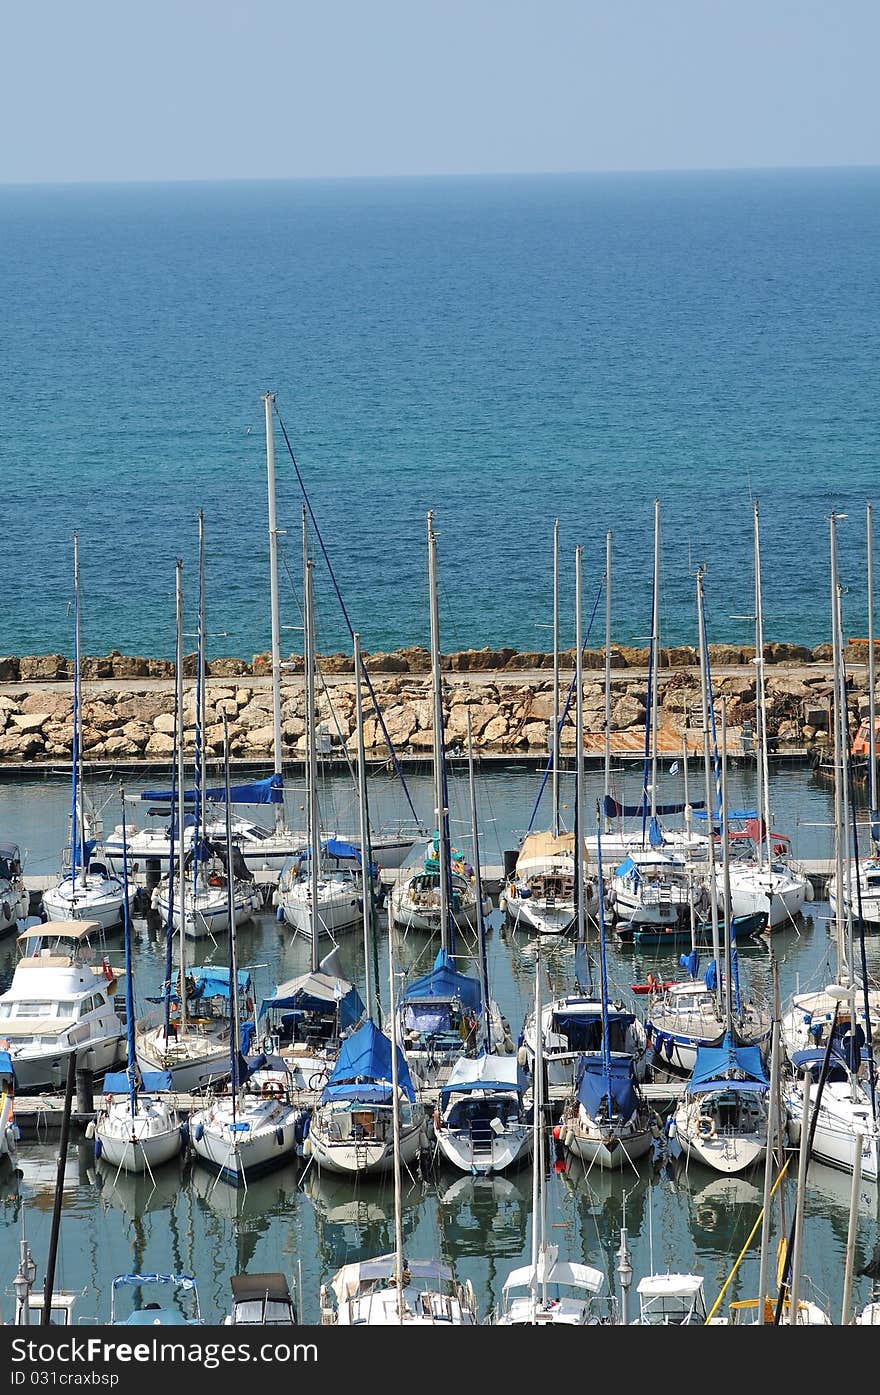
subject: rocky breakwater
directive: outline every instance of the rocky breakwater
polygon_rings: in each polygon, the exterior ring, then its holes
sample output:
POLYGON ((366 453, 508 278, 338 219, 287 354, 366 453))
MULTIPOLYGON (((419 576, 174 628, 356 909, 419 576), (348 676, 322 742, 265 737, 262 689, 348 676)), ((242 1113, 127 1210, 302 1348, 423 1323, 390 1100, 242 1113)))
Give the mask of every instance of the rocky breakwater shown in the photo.
MULTIPOLYGON (((546 752, 553 711, 553 654, 484 649, 448 654, 442 659, 446 745, 453 750, 465 748, 469 715, 474 745, 479 754, 536 757, 546 752)), ((112 654, 83 660, 81 691, 85 759, 92 763, 169 765, 173 755, 174 677, 171 662, 112 654)), ((0 766, 58 764, 70 759, 72 738, 72 675, 70 658, 51 655, 0 659, 0 766)), ((831 645, 811 650, 788 644, 767 644, 764 653, 768 735, 772 749, 819 755, 830 741, 831 645)), ((433 741, 429 653, 421 647, 364 655, 373 693, 364 692, 365 746, 371 757, 388 754, 381 723, 398 754, 429 756, 433 741)), ((237 658, 215 659, 207 665, 205 742, 210 753, 222 754, 223 716, 227 718, 232 759, 265 764, 273 752, 273 701, 269 655, 262 654, 249 663, 237 658)), ((683 647, 662 650, 657 678, 659 750, 668 756, 702 749, 700 676, 696 651, 683 647)), ((756 724, 756 673, 753 649, 717 644, 709 646, 715 707, 725 699, 730 752, 750 751, 756 724)), ((636 756, 643 750, 647 695, 647 649, 611 646, 611 749, 636 756)), ((340 754, 357 749, 352 657, 338 654, 321 657, 317 704, 323 748, 340 754)), ((297 761, 305 755, 305 698, 300 655, 285 659, 282 686, 282 739, 286 759, 297 761)), ((605 723, 604 650, 585 651, 583 704, 586 751, 603 751, 605 723)), ((867 712, 865 643, 847 645, 847 682, 852 730, 867 712)), ((195 655, 186 658, 185 728, 187 748, 191 752, 195 719, 195 655)), ((560 712, 573 685, 575 654, 568 650, 560 659, 560 712)), ((572 695, 562 732, 562 751, 574 750, 574 700, 572 695)))

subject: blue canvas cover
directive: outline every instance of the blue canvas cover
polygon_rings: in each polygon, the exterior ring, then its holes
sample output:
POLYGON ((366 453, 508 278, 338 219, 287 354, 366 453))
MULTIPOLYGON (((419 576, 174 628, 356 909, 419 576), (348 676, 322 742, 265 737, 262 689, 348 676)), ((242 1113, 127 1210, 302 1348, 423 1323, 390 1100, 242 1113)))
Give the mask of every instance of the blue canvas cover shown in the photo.
POLYGON ((0 1052, 0 1077, 8 1077, 14 1080, 14 1070, 10 1053, 4 1050, 0 1052))
MULTIPOLYGON (((172 1077, 169 1071, 156 1071, 156 1072, 136 1073, 139 1081, 138 1089, 145 1093, 154 1093, 172 1090, 172 1077)), ((130 1089, 129 1075, 127 1071, 107 1073, 104 1077, 102 1091, 109 1094, 128 1094, 130 1089)))
MULTIPOLYGON (((192 991, 188 991, 187 1001, 220 997, 230 1000, 230 972, 227 967, 211 965, 194 966, 187 970, 187 981, 192 991)), ((243 993, 252 989, 252 979, 248 970, 239 970, 237 976, 239 992, 243 993)), ((167 995, 167 985, 164 985, 159 996, 148 1001, 163 1001, 167 995)), ((178 995, 176 979, 171 989, 171 999, 176 1002, 178 995)))
MULTIPOLYGON (((265 779, 247 784, 231 786, 229 792, 229 803, 259 804, 282 803, 284 796, 282 775, 277 772, 265 779)), ((180 802, 177 795, 173 796, 171 791, 143 791, 140 795, 141 801, 160 803, 180 802)), ((205 789, 202 793, 202 798, 205 803, 227 803, 225 787, 205 789)), ((193 805, 195 801, 194 790, 185 790, 182 801, 193 805)))
MULTIPOLYGON (((340 1098, 354 1098, 373 1099, 390 1097, 392 1074, 391 1040, 369 1019, 343 1042, 333 1070, 321 1095, 321 1103, 340 1098), (372 1095, 362 1092, 372 1089, 372 1095), (377 1095, 376 1086, 382 1087, 377 1095)), ((408 1067, 400 1048, 396 1046, 398 1084, 410 1101, 415 1103, 415 1093, 408 1067)))
POLYGON ((602 1104, 610 1095, 622 1118, 628 1119, 636 1110, 638 1101, 635 1085, 634 1066, 631 1057, 611 1057, 606 1068, 602 1056, 583 1056, 579 1063, 577 1098, 591 1118, 596 1116, 602 1104))
POLYGON ((759 1047, 754 1045, 736 1045, 733 1036, 727 1033, 718 1047, 697 1047, 695 1066, 687 1088, 691 1092, 703 1091, 716 1088, 720 1084, 730 1084, 735 1072, 741 1072, 747 1079, 742 1083, 753 1090, 756 1084, 766 1089, 769 1085, 759 1047))
MULTIPOLYGON (((603 811, 606 817, 613 818, 625 817, 630 818, 640 817, 651 811, 641 802, 637 805, 622 804, 610 795, 605 795, 603 802, 603 811)), ((657 805, 655 811, 657 815, 675 814, 684 812, 686 804, 677 802, 657 805)), ((690 807, 695 810, 704 807, 703 801, 692 801, 690 807)))
POLYGON ((408 986, 404 994, 404 1001, 409 1001, 429 997, 448 999, 458 998, 464 1006, 478 1012, 482 1011, 482 998, 480 982, 456 971, 454 957, 442 948, 437 954, 433 968, 430 973, 415 980, 408 986))

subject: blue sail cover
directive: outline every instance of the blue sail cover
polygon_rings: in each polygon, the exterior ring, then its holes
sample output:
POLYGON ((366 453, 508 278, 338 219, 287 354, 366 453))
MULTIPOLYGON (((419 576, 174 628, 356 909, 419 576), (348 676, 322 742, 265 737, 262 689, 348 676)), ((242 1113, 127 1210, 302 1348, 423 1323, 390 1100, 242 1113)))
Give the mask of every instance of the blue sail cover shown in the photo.
MULTIPOLYGON (((343 1042, 333 1070, 322 1092, 321 1103, 343 1098, 380 1102, 391 1098, 392 1078, 392 1044, 390 1039, 369 1019, 343 1042)), ((415 1102, 415 1093, 408 1067, 399 1045, 396 1049, 398 1084, 411 1102, 415 1102)))
MULTIPOLYGON (((247 784, 230 786, 228 802, 240 804, 265 804, 282 803, 284 796, 282 775, 277 772, 265 779, 247 784)), ((171 791, 143 791, 140 795, 141 801, 161 803, 179 802, 179 796, 173 795, 171 791)), ((200 794, 204 803, 227 803, 225 787, 208 788, 200 794)), ((187 789, 183 795, 183 803, 195 804, 195 792, 187 789)))
POLYGON ((404 994, 404 1001, 410 1001, 430 997, 446 999, 459 999, 464 1006, 478 1012, 482 1011, 482 998, 480 981, 456 971, 454 957, 442 948, 437 954, 433 968, 430 973, 415 980, 408 986, 404 994))
MULTIPOLYGON (((172 1077, 170 1072, 166 1071, 155 1071, 157 1072, 137 1073, 138 1089, 145 1093, 154 1093, 172 1090, 172 1077)), ((128 1094, 130 1089, 129 1075, 126 1071, 105 1074, 102 1087, 102 1092, 110 1094, 128 1094)))
MULTIPOLYGON (((635 818, 650 814, 650 806, 643 801, 636 805, 630 805, 622 804, 610 795, 605 795, 603 802, 603 811, 606 817, 612 818, 621 817, 635 818)), ((655 813, 659 816, 682 813, 687 806, 684 802, 658 804, 655 809, 655 813)), ((690 809, 700 809, 704 807, 704 801, 690 801, 690 809)))
POLYGON ((739 1083, 745 1088, 754 1089, 756 1085, 764 1089, 769 1088, 759 1047, 755 1045, 737 1046, 731 1034, 726 1034, 720 1046, 716 1047, 701 1046, 697 1048, 695 1065, 688 1087, 689 1092, 701 1092, 715 1089, 720 1085, 735 1085, 739 1083), (732 1072, 741 1072, 748 1078, 740 1083, 731 1079, 732 1072))
POLYGON ((611 1057, 607 1066, 600 1055, 581 1057, 578 1069, 577 1097, 590 1117, 595 1117, 602 1104, 610 1095, 622 1118, 628 1119, 636 1110, 638 1103, 634 1082, 634 1065, 631 1057, 611 1057))
MULTIPOLYGON (((191 967, 187 972, 187 981, 192 980, 193 991, 187 993, 187 1001, 222 997, 228 1000, 230 996, 230 972, 228 967, 209 965, 191 967)), ((252 989, 252 980, 249 970, 239 970, 237 976, 238 987, 240 994, 252 989)), ((149 1001, 163 1001, 167 994, 167 985, 164 985, 159 997, 149 1001)), ((171 989, 171 999, 176 1000, 178 995, 176 984, 171 989)))

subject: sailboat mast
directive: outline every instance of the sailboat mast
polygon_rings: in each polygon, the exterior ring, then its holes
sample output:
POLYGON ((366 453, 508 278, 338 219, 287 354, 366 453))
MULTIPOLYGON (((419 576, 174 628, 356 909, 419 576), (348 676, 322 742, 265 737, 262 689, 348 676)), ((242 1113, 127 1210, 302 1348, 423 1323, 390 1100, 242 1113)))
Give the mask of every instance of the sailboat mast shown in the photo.
MULTIPOLYGON (((846 961, 849 967, 848 979, 850 1023, 856 1023, 856 986, 852 870, 852 863, 849 857, 844 858, 844 845, 849 825, 850 805, 850 743, 846 686, 845 664, 842 657, 843 651, 842 588, 838 582, 837 595, 837 615, 838 647, 841 658, 840 689, 840 712, 841 780, 842 786, 841 797, 842 823, 840 836, 841 858, 846 874, 844 931, 846 947, 846 961)), ((850 1084, 852 1099, 856 1098, 857 1086, 851 1073, 850 1084)), ((844 898, 838 893, 838 903, 844 898)))
POLYGON ((757 801, 759 824, 762 817, 764 825, 763 837, 758 841, 758 865, 761 869, 764 864, 764 849, 766 845, 768 866, 770 862, 769 766, 766 715, 762 592, 761 577, 759 525, 759 506, 757 498, 754 503, 755 608, 755 658, 757 681, 758 758, 757 763, 757 801))
POLYGON ((225 829, 227 860, 227 910, 229 921, 230 951, 230 1087, 233 1129, 235 1129, 239 1087, 239 1051, 240 1037, 235 909, 234 882, 232 871, 233 855, 229 763, 228 718, 224 709, 223 716, 224 784, 225 802, 225 829))
POLYGON ((842 811, 843 761, 842 729, 845 699, 841 700, 841 640, 839 626, 839 588, 837 562, 837 515, 832 511, 830 519, 831 605, 832 631, 833 692, 833 738, 834 788, 833 792, 834 826, 835 883, 837 890, 835 913, 835 933, 839 974, 849 967, 845 937, 845 922, 844 918, 845 886, 843 859, 844 828, 842 811))
MULTIPOLYGON (((703 572, 698 568, 696 575, 696 586, 700 656, 702 723, 704 762, 705 802, 707 817, 707 829, 708 887, 710 895, 712 946, 716 968, 719 963, 720 945, 714 834, 716 801, 712 792, 707 664, 707 648, 703 602, 703 572)), ((716 1010, 720 1012, 720 974, 716 974, 716 986, 715 990, 716 1010)))
MULTIPOLYGON (((609 798, 611 791, 611 756, 610 741, 611 719, 611 598, 612 556, 612 533, 609 529, 606 534, 605 597, 605 653, 604 698, 605 703, 604 720, 604 795, 609 798)), ((605 819, 605 830, 610 833, 611 817, 606 808, 605 819)))
MULTIPOLYGON (((276 515, 275 462, 272 414, 276 395, 266 392, 264 398, 267 463, 268 502, 268 523, 270 578, 271 653, 273 700, 273 734, 274 768, 277 775, 282 775, 283 758, 282 747, 280 622, 277 553, 277 541, 278 533, 276 515)), ((275 805, 275 821, 276 833, 282 830, 284 818, 284 807, 283 803, 275 805)))
POLYGON ((123 904, 124 947, 126 980, 125 989, 127 1037, 127 1070, 131 1118, 135 1118, 137 1095, 137 1068, 135 1038, 132 961, 131 942, 131 928, 128 889, 128 852, 125 809, 125 791, 121 788, 122 818, 122 859, 124 895, 123 904))
MULTIPOLYGON (((732 1032, 733 1016, 734 978, 732 970, 732 950, 730 870, 727 783, 727 729, 726 720, 727 702, 726 697, 722 699, 721 728, 722 732, 721 770, 722 788, 722 847, 724 878, 724 974, 725 1030, 728 1035, 732 1032)), ((716 979, 721 980, 721 973, 716 971, 716 979)))
MULTIPOLYGON (((205 820, 204 795, 206 783, 205 734, 205 680, 206 676, 205 653, 205 577, 204 554, 204 517, 201 509, 198 514, 199 548, 198 650, 197 661, 197 694, 196 707, 197 737, 195 757, 196 763, 196 790, 195 833, 197 838, 201 837, 205 820)), ((194 894, 198 860, 197 855, 194 859, 194 894)))
POLYGON ((583 827, 583 684, 582 661, 582 586, 581 582, 582 550, 578 545, 575 550, 575 644, 576 656, 575 759, 574 878, 578 944, 586 944, 586 918, 583 857, 582 850, 584 842, 583 827))
POLYGON ((539 1258, 544 1246, 544 1214, 542 1202, 543 1190, 543 1041, 541 995, 541 943, 539 934, 536 941, 535 954, 535 1038, 532 1091, 533 1103, 533 1147, 531 1260, 532 1282, 530 1288, 532 1316, 534 1322, 537 1294, 537 1282, 539 1258))
POLYGON ((480 859, 472 743, 471 715, 468 707, 467 716, 468 759, 469 789, 471 829, 473 847, 473 863, 476 888, 476 922, 482 997, 485 1026, 485 1052, 490 1055, 493 1048, 489 991, 485 928, 483 913, 483 890, 480 859))
POLYGON ((869 825, 871 836, 871 844, 875 844, 874 833, 874 825, 878 817, 877 798, 877 759, 875 721, 875 671, 873 605, 873 547, 872 506, 870 502, 866 505, 867 560, 868 616, 868 664, 867 673, 868 695, 869 731, 868 769, 869 779, 869 825))
MULTIPOLYGON (((185 817, 184 727, 183 712, 183 597, 182 586, 182 562, 179 558, 176 563, 176 701, 178 712, 177 749, 176 753, 178 776, 177 825, 176 829, 178 869, 180 930, 179 937, 180 969, 179 1016, 180 1030, 185 1032, 187 1016, 185 984, 186 970, 185 924, 185 890, 186 886, 184 833, 185 817)), ((169 916, 173 925, 170 880, 169 876, 169 916)), ((171 833, 172 845, 175 835, 173 808, 171 833)), ((167 988, 170 996, 171 988, 170 982, 167 988)))
POLYGON ((353 654, 354 662, 359 804, 359 831, 361 855, 365 990, 365 1000, 369 1020, 374 1021, 374 1004, 372 982, 372 943, 374 934, 371 871, 372 860, 369 839, 367 813, 367 796, 361 682, 361 662, 359 633, 355 632, 353 638, 353 654))
POLYGON ((398 1078, 396 1010, 393 939, 394 932, 393 921, 389 916, 388 935, 389 975, 389 1017, 391 1041, 392 1117, 393 1139, 394 1221, 395 1243, 395 1284, 397 1291, 398 1319, 401 1324, 404 1318, 403 1279, 404 1264, 401 1189, 400 1128, 400 1108, 398 1078))
POLYGON ((660 623, 659 600, 660 574, 660 500, 655 499, 654 544, 653 610, 652 627, 653 676, 651 722, 651 789, 650 808, 652 821, 656 816, 657 793, 658 699, 660 658, 660 623))
POLYGON ((558 580, 558 519, 555 519, 553 529, 553 677, 552 712, 551 764, 552 774, 552 831, 554 839, 559 836, 559 780, 558 776, 559 754, 559 603, 558 580))
POLYGON ((74 677, 75 688, 73 759, 73 788, 74 792, 72 822, 71 877, 74 882, 78 866, 80 881, 84 887, 86 881, 84 793, 82 775, 83 733, 81 690, 80 590, 79 560, 78 551, 78 533, 74 532, 74 677))
POLYGON ((441 950, 448 952, 450 948, 448 811, 446 807, 443 773, 444 757, 442 693, 440 667, 439 611, 436 572, 436 537, 433 530, 433 513, 429 511, 427 517, 430 609, 431 659, 433 698, 433 743, 435 798, 438 834, 438 861, 439 869, 441 950))
POLYGON ((320 825, 317 796, 315 665, 315 652, 313 602, 313 562, 307 559, 305 574, 305 605, 306 717, 308 756, 308 812, 310 859, 311 908, 311 972, 317 972, 319 967, 318 945, 320 928, 319 891, 320 856, 320 825))

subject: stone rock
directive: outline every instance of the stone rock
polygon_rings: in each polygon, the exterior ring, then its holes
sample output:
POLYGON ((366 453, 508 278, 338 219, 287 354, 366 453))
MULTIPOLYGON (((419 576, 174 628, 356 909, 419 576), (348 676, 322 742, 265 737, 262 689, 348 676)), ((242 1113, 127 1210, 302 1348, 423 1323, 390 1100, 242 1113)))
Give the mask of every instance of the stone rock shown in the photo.
POLYGON ((246 729, 263 726, 271 716, 273 708, 273 698, 271 692, 265 693, 256 693, 246 705, 238 712, 238 720, 242 728, 246 729))
POLYGON ((632 695, 625 695, 619 699, 612 709, 610 726, 612 730, 625 730, 635 725, 644 724, 646 712, 644 703, 632 695))
POLYGON ((418 726, 418 718, 413 705, 405 704, 395 707, 383 715, 389 738, 395 747, 407 745, 418 726))
POLYGON ((770 675, 767 681, 767 693, 800 698, 812 698, 813 690, 805 683, 799 679, 794 677, 770 675))
POLYGON ((149 737, 144 748, 145 756, 151 758, 155 757, 162 758, 171 756, 174 751, 173 737, 161 731, 153 731, 149 737))
POLYGON ((115 705, 105 701, 92 701, 83 704, 83 727, 102 732, 110 732, 119 726, 115 705))
MULTIPOLYGON (((490 720, 482 730, 479 740, 480 746, 487 746, 503 739, 508 734, 508 723, 505 717, 498 715, 490 720)), ((542 728, 546 736, 546 729, 542 728)))
POLYGON ((22 656, 19 661, 19 682, 37 681, 62 680, 72 677, 71 662, 64 656, 60 654, 51 654, 42 656, 22 656))
POLYGON ((114 654, 112 660, 112 669, 111 676, 116 679, 129 679, 145 677, 149 676, 149 660, 139 656, 130 656, 114 654))
POLYGON ((274 740, 274 726, 269 726, 248 728, 244 733, 244 738, 248 746, 264 749, 268 749, 272 747, 274 740))
POLYGON ((9 731, 0 736, 0 759, 7 759, 13 761, 24 761, 32 758, 43 750, 44 742, 42 735, 37 732, 29 732, 9 731))
POLYGON ((149 659, 148 666, 147 676, 152 679, 174 678, 175 674, 175 665, 172 661, 164 659, 149 659))
POLYGON ((131 743, 139 748, 144 747, 152 734, 151 728, 145 724, 137 721, 130 721, 123 726, 120 734, 131 743))
POLYGON ((175 725, 175 720, 173 714, 167 713, 160 713, 153 719, 153 727, 156 733, 167 734, 173 737, 175 725))
POLYGON ((546 659, 550 657, 550 667, 552 667, 552 657, 533 651, 519 651, 513 653, 504 666, 504 670, 515 670, 526 671, 544 668, 546 659))
POLYGON ((20 678, 20 659, 15 656, 4 656, 0 658, 0 682, 7 683, 11 683, 18 682, 20 678))
POLYGON ((51 714, 46 712, 38 712, 34 713, 11 713, 9 727, 13 727, 23 734, 32 734, 41 730, 45 724, 50 720, 51 714))
POLYGON ((726 667, 742 665, 745 661, 743 647, 720 643, 709 643, 707 646, 710 666, 726 667))
POLYGON ((41 691, 28 694, 21 700, 20 709, 23 713, 42 713, 61 720, 71 720, 73 702, 72 695, 58 692, 41 691))
POLYGON ((833 645, 829 642, 824 642, 811 649, 810 654, 811 660, 818 663, 829 664, 833 663, 833 645))
POLYGON ((645 648, 626 646, 618 646, 618 651, 622 656, 625 662, 625 666, 629 668, 647 668, 649 659, 649 650, 645 648))
POLYGON ((327 674, 354 674, 354 660, 352 655, 337 652, 326 656, 318 656, 317 667, 319 672, 327 674))
POLYGON ((478 650, 470 649, 449 654, 449 666, 452 671, 476 671, 485 672, 496 671, 505 667, 509 659, 517 652, 511 648, 496 650, 485 647, 478 650))
POLYGON ((811 650, 803 646, 787 643, 764 643, 764 661, 769 664, 784 663, 798 663, 809 662, 812 654, 811 650))
POLYGON ((683 668, 696 667, 700 664, 697 650, 691 646, 676 646, 678 647, 661 648, 659 668, 683 668))
POLYGON ((404 662, 405 671, 412 673, 429 673, 431 669, 431 656, 429 650, 422 646, 411 646, 398 649, 396 653, 404 662))

